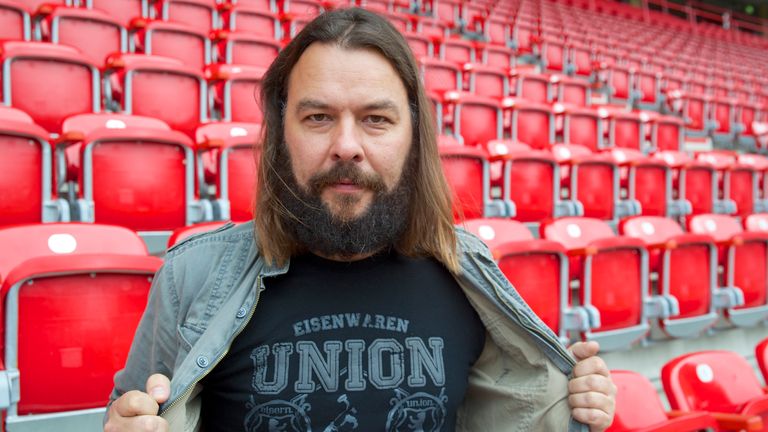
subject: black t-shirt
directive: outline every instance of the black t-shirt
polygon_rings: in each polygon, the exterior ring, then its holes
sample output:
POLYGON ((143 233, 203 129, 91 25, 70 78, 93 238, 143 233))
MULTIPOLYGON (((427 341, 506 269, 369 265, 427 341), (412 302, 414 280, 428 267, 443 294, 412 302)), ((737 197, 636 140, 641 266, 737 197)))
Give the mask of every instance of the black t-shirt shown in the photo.
POLYGON ((443 266, 433 259, 412 259, 393 253, 384 253, 367 259, 346 263, 327 260, 310 254, 293 258, 288 274, 264 280, 264 288, 255 315, 233 342, 227 355, 202 381, 202 421, 205 432, 226 431, 266 432, 341 431, 454 431, 457 407, 462 403, 466 389, 469 370, 479 356, 484 343, 485 329, 455 280, 443 266))

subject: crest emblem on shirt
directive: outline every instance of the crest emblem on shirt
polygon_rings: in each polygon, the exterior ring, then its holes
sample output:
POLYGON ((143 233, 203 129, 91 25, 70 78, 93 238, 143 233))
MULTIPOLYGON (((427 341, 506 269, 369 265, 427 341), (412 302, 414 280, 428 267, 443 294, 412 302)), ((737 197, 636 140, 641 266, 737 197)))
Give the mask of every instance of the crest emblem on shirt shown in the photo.
POLYGON ((437 432, 442 429, 446 416, 446 404, 448 400, 443 387, 438 397, 422 392, 411 394, 401 389, 395 390, 395 396, 390 401, 391 408, 387 418, 386 432, 437 432))
POLYGON ((248 432, 311 432, 311 423, 307 413, 311 408, 310 404, 306 402, 307 395, 300 395, 288 401, 277 400, 258 405, 256 405, 252 402, 247 404, 249 411, 245 418, 245 430, 248 432))

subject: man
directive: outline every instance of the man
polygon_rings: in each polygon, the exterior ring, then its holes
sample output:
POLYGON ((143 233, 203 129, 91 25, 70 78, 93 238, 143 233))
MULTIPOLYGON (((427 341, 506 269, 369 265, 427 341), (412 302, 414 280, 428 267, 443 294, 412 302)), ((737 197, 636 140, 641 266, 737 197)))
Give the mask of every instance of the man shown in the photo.
POLYGON ((164 266, 157 275, 125 368, 118 373, 104 431, 152 430, 259 431, 553 431, 582 430, 581 421, 593 431, 603 431, 612 421, 615 389, 594 344, 578 344, 573 348, 578 364, 513 290, 479 240, 453 225, 449 192, 442 174, 430 110, 415 63, 403 37, 382 18, 358 8, 329 12, 312 21, 280 54, 264 77, 262 88, 265 121, 255 222, 190 238, 168 252, 164 266))

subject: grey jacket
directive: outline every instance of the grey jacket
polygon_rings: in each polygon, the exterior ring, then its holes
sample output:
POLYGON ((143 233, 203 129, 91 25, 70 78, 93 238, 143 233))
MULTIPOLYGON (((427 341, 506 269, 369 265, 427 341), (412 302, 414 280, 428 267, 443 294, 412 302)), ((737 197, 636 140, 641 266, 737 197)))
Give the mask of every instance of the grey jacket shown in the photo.
MULTIPOLYGON (((252 223, 238 225, 229 224, 215 231, 191 237, 168 251, 164 264, 154 278, 146 310, 137 330, 125 368, 117 373, 111 402, 129 390, 143 390, 148 376, 160 372, 171 378, 171 396, 160 408, 161 415, 169 421, 171 431, 200 431, 200 381, 227 354, 229 346, 257 310, 258 300, 268 278, 288 271, 288 265, 281 267, 269 266, 259 255, 252 223)), ((461 272, 457 280, 487 329, 486 343, 480 357, 470 372, 467 394, 457 414, 457 432, 532 431, 585 431, 586 427, 571 419, 567 383, 575 362, 558 339, 529 308, 499 270, 485 245, 466 231, 458 229, 461 272)))

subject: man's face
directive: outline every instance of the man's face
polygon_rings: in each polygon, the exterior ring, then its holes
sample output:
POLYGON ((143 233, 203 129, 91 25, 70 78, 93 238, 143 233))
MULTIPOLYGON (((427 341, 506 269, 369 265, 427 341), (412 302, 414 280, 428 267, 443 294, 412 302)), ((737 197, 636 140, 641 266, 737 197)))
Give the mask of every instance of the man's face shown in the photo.
POLYGON ((406 89, 396 71, 384 57, 372 50, 342 48, 334 44, 314 43, 306 49, 293 69, 289 78, 284 121, 285 140, 296 181, 304 194, 317 195, 334 219, 343 222, 353 221, 366 213, 380 194, 393 192, 399 181, 412 144, 412 125, 406 89))

